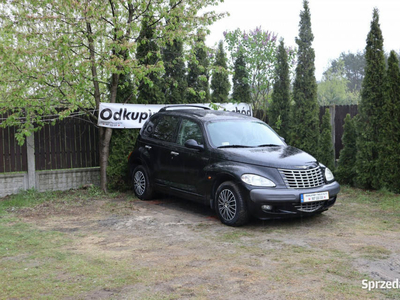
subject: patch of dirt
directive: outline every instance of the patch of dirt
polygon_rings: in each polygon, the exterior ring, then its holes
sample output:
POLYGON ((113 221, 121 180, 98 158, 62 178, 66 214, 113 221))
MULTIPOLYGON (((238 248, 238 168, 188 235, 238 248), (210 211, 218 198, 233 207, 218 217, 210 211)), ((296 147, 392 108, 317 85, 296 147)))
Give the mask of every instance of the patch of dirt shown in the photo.
MULTIPOLYGON (((400 248, 398 228, 389 230, 364 229, 346 215, 346 205, 340 202, 326 213, 311 218, 276 221, 264 221, 254 220, 245 227, 235 228, 222 225, 212 210, 204 206, 178 199, 167 198, 155 201, 89 200, 76 203, 46 203, 31 209, 19 210, 19 217, 43 230, 59 231, 74 238, 74 245, 69 245, 68 251, 87 254, 123 262, 132 266, 132 272, 137 272, 137 279, 116 290, 108 290, 101 287, 94 291, 82 293, 82 299, 287 299, 352 299, 352 289, 368 298, 373 296, 361 290, 362 279, 387 280, 400 279, 400 248), (343 286, 349 286, 349 294, 343 292, 343 286)), ((378 298, 386 298, 378 293, 378 298)))

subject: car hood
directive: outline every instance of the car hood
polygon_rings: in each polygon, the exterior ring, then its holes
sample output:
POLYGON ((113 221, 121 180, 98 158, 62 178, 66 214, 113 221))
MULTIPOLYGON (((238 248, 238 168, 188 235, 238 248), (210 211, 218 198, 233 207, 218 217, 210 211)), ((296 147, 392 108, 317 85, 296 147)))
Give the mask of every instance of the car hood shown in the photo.
POLYGON ((249 148, 231 148, 219 149, 224 158, 228 160, 242 163, 270 167, 279 168, 302 169, 310 167, 316 167, 318 164, 315 158, 309 154, 297 148, 289 146, 269 146, 271 147, 249 148))

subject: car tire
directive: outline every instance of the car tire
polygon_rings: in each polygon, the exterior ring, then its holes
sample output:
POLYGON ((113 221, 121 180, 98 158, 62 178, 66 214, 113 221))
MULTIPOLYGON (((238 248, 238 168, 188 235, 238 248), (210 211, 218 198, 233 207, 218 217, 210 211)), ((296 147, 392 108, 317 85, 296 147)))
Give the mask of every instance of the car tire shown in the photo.
POLYGON ((133 189, 135 194, 139 199, 144 200, 148 200, 152 199, 154 193, 153 192, 153 188, 151 182, 150 182, 147 170, 141 165, 140 165, 136 167, 132 173, 132 179, 133 189))
POLYGON ((249 219, 249 215, 246 204, 237 185, 234 182, 228 181, 221 184, 218 188, 215 195, 215 209, 219 218, 223 224, 230 226, 241 226, 247 223, 249 219))

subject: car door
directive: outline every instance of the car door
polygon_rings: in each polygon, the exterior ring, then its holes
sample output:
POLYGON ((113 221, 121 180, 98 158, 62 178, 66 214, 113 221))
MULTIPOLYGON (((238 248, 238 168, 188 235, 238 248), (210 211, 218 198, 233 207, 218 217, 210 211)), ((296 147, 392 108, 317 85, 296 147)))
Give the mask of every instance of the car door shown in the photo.
POLYGON ((180 118, 176 116, 164 115, 159 117, 159 119, 153 130, 149 140, 145 146, 151 154, 150 157, 153 168, 155 183, 159 185, 168 186, 174 186, 178 180, 176 178, 177 170, 171 160, 171 154, 176 146, 176 136, 180 118))
POLYGON ((207 150, 205 147, 203 130, 200 124, 193 120, 182 118, 177 136, 177 147, 175 152, 179 154, 174 157, 174 165, 177 171, 176 179, 178 182, 181 189, 190 194, 199 196, 203 196, 206 192, 201 189, 202 183, 205 179, 205 174, 204 169, 209 160, 209 155, 207 150), (195 140, 198 144, 203 146, 196 149, 185 147, 185 143, 190 139, 195 140))

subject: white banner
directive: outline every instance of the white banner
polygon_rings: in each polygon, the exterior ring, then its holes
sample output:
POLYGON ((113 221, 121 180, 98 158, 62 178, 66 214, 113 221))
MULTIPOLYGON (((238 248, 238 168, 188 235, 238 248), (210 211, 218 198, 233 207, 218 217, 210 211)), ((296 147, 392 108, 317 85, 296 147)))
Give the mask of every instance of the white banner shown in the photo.
MULTIPOLYGON (((100 106, 98 120, 98 126, 103 127, 123 129, 126 128, 141 128, 147 119, 153 114, 157 112, 162 108, 166 106, 175 106, 172 104, 167 105, 135 104, 107 103, 100 103, 100 106)), ((224 110, 231 111, 252 116, 251 105, 244 103, 237 104, 233 103, 225 103, 221 104, 215 103, 219 108, 219 110, 224 110)), ((210 107, 210 104, 187 104, 192 105, 210 107)))

